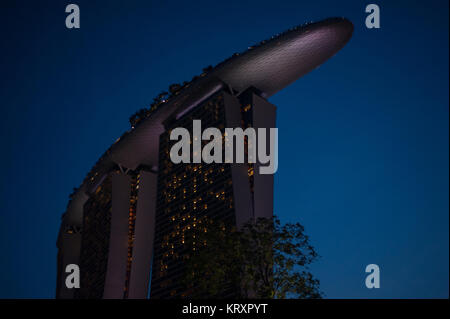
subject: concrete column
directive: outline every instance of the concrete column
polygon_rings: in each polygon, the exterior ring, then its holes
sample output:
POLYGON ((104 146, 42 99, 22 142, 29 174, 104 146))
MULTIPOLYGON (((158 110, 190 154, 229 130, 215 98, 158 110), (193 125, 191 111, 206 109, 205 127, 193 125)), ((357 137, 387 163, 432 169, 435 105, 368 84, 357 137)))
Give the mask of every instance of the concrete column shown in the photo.
POLYGON ((128 296, 129 299, 143 299, 147 298, 150 276, 151 260, 153 253, 155 226, 156 200, 157 188, 157 174, 152 172, 141 171, 140 176, 136 213, 135 228, 135 237, 133 249, 132 262, 128 296))
POLYGON ((116 173, 112 175, 112 209, 111 224, 108 263, 103 298, 108 299, 121 299, 123 298, 126 275, 127 258, 128 250, 128 222, 130 203, 131 183, 131 179, 128 175, 116 173))
POLYGON ((65 273, 66 266, 70 264, 75 264, 79 266, 80 253, 81 249, 81 234, 77 233, 68 234, 64 232, 61 236, 61 240, 62 244, 60 249, 61 257, 60 264, 58 268, 59 274, 58 273, 59 283, 58 281, 59 286, 57 289, 57 298, 62 299, 73 299, 75 295, 76 288, 72 288, 70 289, 66 287, 65 281, 69 273, 65 273))
MULTIPOLYGON (((259 169, 260 165, 258 160, 254 167, 254 197, 253 201, 254 207, 254 215, 255 219, 262 217, 265 218, 273 218, 273 204, 274 178, 274 174, 259 174, 259 169)), ((266 128, 266 150, 268 154, 270 149, 269 128, 276 128, 276 107, 259 96, 253 93, 252 96, 252 110, 253 126, 256 130, 259 128, 266 128)))
MULTIPOLYGON (((239 229, 252 218, 253 214, 252 198, 248 174, 248 164, 246 163, 239 164, 234 162, 231 166, 233 186, 233 195, 236 218, 236 227, 239 229)), ((241 127, 241 118, 240 103, 237 98, 226 93, 223 93, 224 99, 226 123, 226 127, 233 128, 241 127)))
POLYGON ((79 191, 73 198, 68 207, 62 222, 57 244, 60 254, 58 257, 58 266, 56 298, 67 299, 74 299, 76 288, 68 289, 65 284, 65 280, 68 274, 65 271, 66 266, 70 264, 75 264, 79 266, 81 249, 82 234, 73 232, 68 234, 66 231, 66 227, 71 225, 82 229, 83 221, 84 204, 88 198, 84 191, 79 191))

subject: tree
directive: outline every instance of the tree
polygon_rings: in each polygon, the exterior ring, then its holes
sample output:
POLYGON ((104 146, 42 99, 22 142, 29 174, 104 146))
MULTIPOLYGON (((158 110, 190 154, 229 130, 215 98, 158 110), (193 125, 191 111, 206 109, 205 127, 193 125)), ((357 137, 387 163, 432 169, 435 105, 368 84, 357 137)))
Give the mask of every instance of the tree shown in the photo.
POLYGON ((277 217, 271 219, 260 218, 243 226, 240 230, 220 222, 210 220, 207 227, 203 230, 192 234, 188 243, 192 250, 187 261, 184 282, 190 289, 193 298, 220 298, 226 295, 226 291, 232 290, 241 298, 321 298, 322 294, 319 289, 319 282, 310 272, 308 266, 319 257, 304 232, 304 227, 298 223, 281 225, 277 217))

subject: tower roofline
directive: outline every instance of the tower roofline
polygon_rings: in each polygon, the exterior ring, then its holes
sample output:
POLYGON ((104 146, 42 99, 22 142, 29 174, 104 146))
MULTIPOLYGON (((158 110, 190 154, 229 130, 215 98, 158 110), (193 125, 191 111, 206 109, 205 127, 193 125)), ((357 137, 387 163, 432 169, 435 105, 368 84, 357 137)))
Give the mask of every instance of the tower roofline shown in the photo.
POLYGON ((163 121, 174 114, 183 112, 183 108, 191 108, 224 87, 228 86, 240 93, 251 87, 255 88, 260 91, 262 96, 266 98, 271 96, 307 73, 316 68, 338 52, 351 38, 353 31, 353 24, 345 18, 330 18, 319 22, 301 25, 263 41, 240 54, 236 54, 229 58, 191 82, 187 87, 156 110, 137 127, 127 132, 106 151, 90 171, 80 187, 72 194, 65 220, 70 223, 80 223, 82 217, 76 208, 75 216, 71 213, 73 205, 78 207, 80 203, 75 203, 85 197, 84 193, 89 193, 117 163, 129 168, 134 169, 140 164, 157 165, 158 159, 158 137, 164 130, 163 121))

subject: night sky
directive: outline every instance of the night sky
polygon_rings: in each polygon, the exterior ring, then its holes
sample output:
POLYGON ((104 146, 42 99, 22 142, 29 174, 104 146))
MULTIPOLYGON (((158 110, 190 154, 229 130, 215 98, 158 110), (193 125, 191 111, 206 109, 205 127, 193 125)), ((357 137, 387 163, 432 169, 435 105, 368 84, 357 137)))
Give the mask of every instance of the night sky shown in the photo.
POLYGON ((128 118, 137 110, 148 105, 159 92, 201 73, 203 67, 214 65, 251 45, 296 25, 333 16, 345 16, 355 24, 354 37, 335 57, 269 99, 278 108, 277 123, 279 130, 279 168, 275 178, 275 212, 283 222, 301 222, 321 258, 311 269, 321 282, 321 288, 328 298, 448 298, 449 278, 449 82, 448 1, 372 1, 381 7, 381 29, 365 29, 365 2, 349 1, 76 1, 81 11, 81 30, 67 29, 65 23, 67 1, 2 1, 0 10, 1 58, 1 136, 0 231, 1 237, 0 298, 54 298, 56 275, 56 241, 61 217, 73 188, 79 185, 101 154, 129 127, 128 118), (365 288, 365 265, 377 263, 381 270, 381 289, 365 288))

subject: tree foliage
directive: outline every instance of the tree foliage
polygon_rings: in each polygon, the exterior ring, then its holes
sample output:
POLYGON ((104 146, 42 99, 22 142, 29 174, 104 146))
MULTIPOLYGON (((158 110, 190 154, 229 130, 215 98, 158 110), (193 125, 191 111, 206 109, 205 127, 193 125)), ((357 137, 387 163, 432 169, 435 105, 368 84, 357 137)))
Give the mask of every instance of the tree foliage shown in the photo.
POLYGON ((193 250, 188 259, 186 275, 184 281, 186 285, 190 287, 193 297, 209 298, 220 298, 227 294, 223 292, 232 290, 241 298, 321 298, 321 293, 319 289, 319 281, 310 273, 308 265, 317 259, 318 255, 310 244, 308 236, 304 232, 304 227, 298 223, 281 225, 279 220, 275 217, 271 219, 260 218, 245 225, 239 230, 219 222, 210 221, 206 232, 198 232, 189 243, 193 250))

